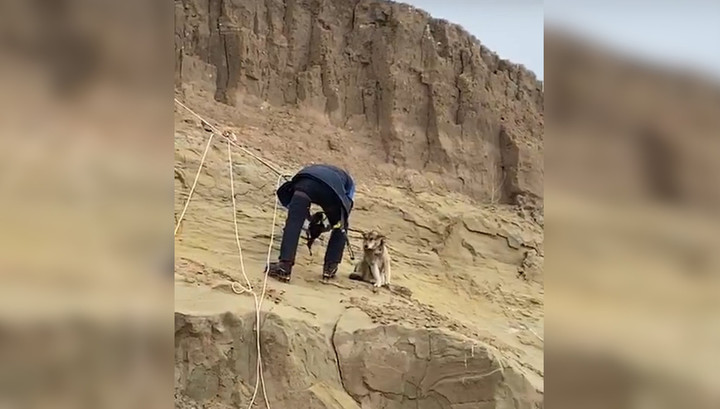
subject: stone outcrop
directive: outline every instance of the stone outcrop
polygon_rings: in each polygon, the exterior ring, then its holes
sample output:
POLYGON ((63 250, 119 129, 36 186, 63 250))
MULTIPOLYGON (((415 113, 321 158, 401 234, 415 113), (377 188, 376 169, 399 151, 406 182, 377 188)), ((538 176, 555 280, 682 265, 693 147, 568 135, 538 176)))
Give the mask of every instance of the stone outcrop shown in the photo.
POLYGON ((333 341, 345 390, 365 408, 411 409, 418 408, 519 408, 542 408, 541 395, 519 374, 512 368, 503 368, 502 363, 485 348, 451 333, 439 330, 411 329, 395 326, 374 327, 362 324, 361 312, 351 309, 342 316, 336 326, 333 341))
MULTIPOLYGON (((261 333, 264 375, 268 397, 273 407, 335 409, 383 408, 392 409, 453 409, 470 408, 503 409, 508 408, 533 409, 542 407, 542 397, 522 374, 511 367, 506 367, 486 348, 456 334, 434 329, 412 329, 395 326, 377 326, 358 309, 348 309, 332 327, 314 328, 303 321, 283 319, 276 314, 263 314, 261 333)), ((254 313, 239 316, 231 313, 212 316, 192 316, 176 313, 176 407, 236 408, 248 406, 255 382, 254 313)), ((262 391, 256 399, 262 403, 262 391)))

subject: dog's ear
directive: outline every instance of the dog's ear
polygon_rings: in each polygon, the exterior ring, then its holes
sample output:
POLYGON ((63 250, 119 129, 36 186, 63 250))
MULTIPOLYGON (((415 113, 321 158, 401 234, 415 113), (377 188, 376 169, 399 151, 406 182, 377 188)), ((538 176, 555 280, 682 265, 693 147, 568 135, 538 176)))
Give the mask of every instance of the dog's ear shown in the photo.
POLYGON ((384 235, 380 235, 379 238, 380 245, 386 245, 387 239, 384 235))

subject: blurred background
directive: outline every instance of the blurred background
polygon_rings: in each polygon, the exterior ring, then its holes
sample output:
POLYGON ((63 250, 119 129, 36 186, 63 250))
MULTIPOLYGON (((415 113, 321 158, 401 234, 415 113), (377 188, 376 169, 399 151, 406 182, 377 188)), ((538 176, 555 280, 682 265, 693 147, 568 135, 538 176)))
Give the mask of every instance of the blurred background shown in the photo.
POLYGON ((168 2, 72 0, 0 0, 0 408, 43 407, 167 407, 172 401, 172 280, 172 159, 173 155, 172 48, 173 5, 168 2))
POLYGON ((545 56, 546 126, 545 130, 546 280, 546 401, 551 408, 625 408, 718 407, 720 403, 720 222, 720 163, 720 50, 713 42, 720 37, 720 4, 707 2, 573 2, 554 0, 545 2, 545 56))
MULTIPOLYGON (((545 146, 546 300, 546 398, 550 408, 720 408, 720 66, 720 6, 718 2, 658 1, 603 2, 554 0, 545 2, 545 89, 547 93, 545 146)), ((168 2, 80 0, 0 0, 0 407, 166 407, 173 404, 172 284, 173 32, 173 6, 168 2)), ((517 1, 517 7, 537 7, 538 2, 517 1)))

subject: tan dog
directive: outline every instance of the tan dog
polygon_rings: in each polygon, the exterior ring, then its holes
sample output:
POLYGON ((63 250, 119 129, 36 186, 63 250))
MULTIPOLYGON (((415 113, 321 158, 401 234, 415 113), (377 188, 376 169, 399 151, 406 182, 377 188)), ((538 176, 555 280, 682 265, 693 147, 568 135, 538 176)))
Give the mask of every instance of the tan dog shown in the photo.
POLYGON ((349 276, 350 279, 372 283, 377 288, 383 286, 388 287, 390 284, 391 273, 389 252, 386 243, 387 238, 374 230, 369 232, 363 233, 363 259, 355 266, 354 273, 349 276))

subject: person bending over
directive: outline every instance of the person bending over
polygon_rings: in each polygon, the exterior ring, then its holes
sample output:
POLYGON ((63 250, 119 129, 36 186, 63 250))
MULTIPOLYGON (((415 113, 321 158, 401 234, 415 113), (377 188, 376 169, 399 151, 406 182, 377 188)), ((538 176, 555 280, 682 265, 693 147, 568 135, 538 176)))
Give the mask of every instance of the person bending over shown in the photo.
POLYGON ((333 228, 328 243, 324 259, 323 278, 328 279, 333 278, 336 274, 343 255, 345 244, 347 240, 348 219, 354 203, 355 183, 348 172, 332 165, 318 164, 308 166, 299 171, 291 180, 283 184, 277 191, 277 196, 281 204, 288 209, 288 215, 285 223, 278 261, 270 263, 266 270, 269 276, 289 283, 294 263, 300 236, 304 222, 309 217, 310 205, 314 203, 322 208, 333 228))

